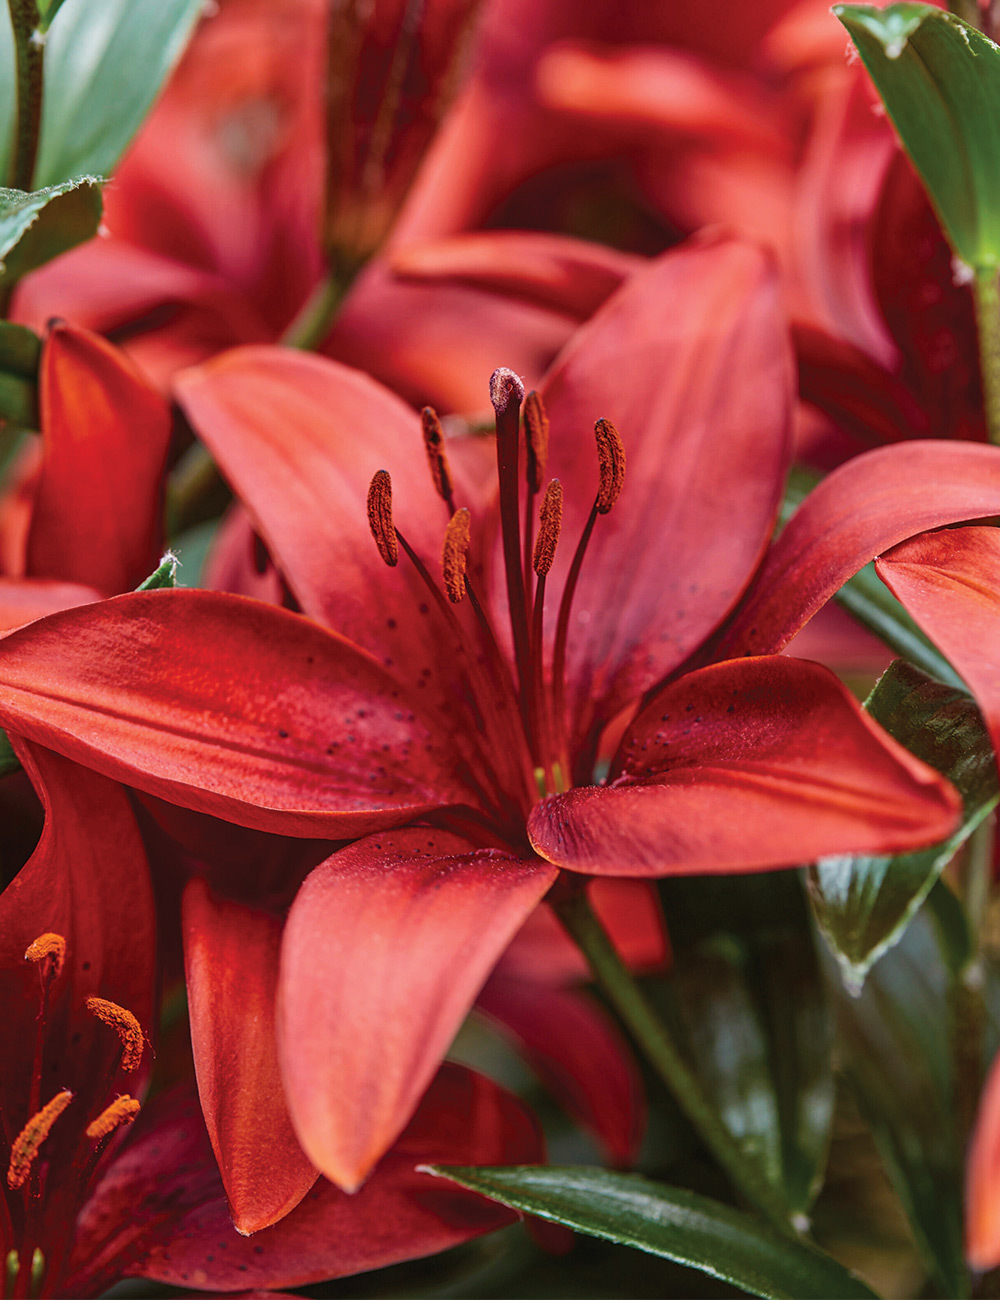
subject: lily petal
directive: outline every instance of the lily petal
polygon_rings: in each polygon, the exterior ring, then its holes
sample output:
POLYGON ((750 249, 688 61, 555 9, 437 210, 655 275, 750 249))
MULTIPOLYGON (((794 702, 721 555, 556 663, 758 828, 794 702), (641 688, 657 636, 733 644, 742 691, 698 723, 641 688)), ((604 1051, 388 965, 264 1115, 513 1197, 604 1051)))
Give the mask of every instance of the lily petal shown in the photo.
POLYGON ((881 731, 832 674, 818 665, 779 657, 726 662, 685 675, 659 693, 628 732, 613 770, 622 773, 609 787, 577 789, 536 804, 528 823, 532 844, 544 857, 567 868, 603 875, 647 876, 752 871, 797 864, 832 853, 891 853, 939 841, 953 831, 962 805, 950 785, 881 731))
POLYGON ((291 1116, 303 1148, 324 1175, 348 1190, 357 1188, 405 1125, 488 974, 507 943, 556 878, 555 870, 541 861, 524 861, 496 850, 479 851, 459 836, 429 829, 411 828, 361 841, 332 856, 307 878, 290 911, 283 940, 278 995, 279 1054, 291 1116))
POLYGON ((895 547, 876 562, 877 573, 967 681, 980 706, 996 747, 1000 744, 1000 571, 1000 534, 994 527, 969 527, 926 534, 895 547))
POLYGON ((246 598, 193 590, 162 590, 127 595, 40 619, 0 639, 1 724, 149 794, 253 828, 306 837, 345 838, 407 821, 445 803, 474 800, 458 778, 446 739, 438 740, 415 715, 399 705, 400 686, 380 665, 356 647, 299 616, 246 598))
POLYGON ((101 592, 94 588, 75 583, 33 578, 0 578, 0 631, 6 631, 63 609, 89 604, 101 599, 101 592))
MULTIPOLYGON (((42 835, 31 858, 0 896, 0 969, 23 973, 23 993, 0 1000, 0 1040, 11 1045, 35 1042, 39 1005, 37 968, 25 960, 25 950, 39 936, 52 931, 66 939, 66 957, 59 997, 80 1013, 76 1022, 62 1033, 49 1033, 46 1065, 63 1085, 89 1099, 104 1077, 109 1056, 118 1043, 84 1008, 86 998, 95 994, 129 1008, 146 1031, 152 1023, 156 934, 153 900, 145 852, 125 793, 120 786, 37 745, 15 739, 16 750, 43 803, 45 819, 42 835)), ((26 1121, 34 1051, 7 1051, 0 1087, 0 1104, 14 1133, 26 1121)))
POLYGON ((995 1268, 1000 1261, 1000 1183, 997 1178, 1000 1167, 1000 1057, 994 1061, 982 1093, 975 1128, 970 1145, 966 1175, 966 1211, 965 1244, 966 1257, 971 1268, 981 1272, 995 1268))
POLYGON ((563 537, 550 580, 553 610, 597 485, 597 458, 586 450, 597 417, 610 417, 622 434, 628 462, 623 494, 611 513, 597 521, 575 598, 568 668, 574 690, 571 704, 583 734, 594 717, 605 719, 684 660, 734 606, 762 553, 775 517, 789 454, 793 381, 789 341, 780 310, 777 275, 765 254, 734 240, 698 240, 665 255, 631 278, 576 335, 561 355, 541 390, 551 419, 550 472, 562 480, 564 491, 563 537))
POLYGON ((185 888, 183 907, 185 962, 193 1049, 201 1106, 237 1230, 247 1235, 280 1220, 301 1201, 319 1176, 295 1139, 279 1074, 274 1022, 281 926, 279 917, 216 896, 197 878, 185 888))
POLYGON ((52 327, 42 353, 39 380, 43 457, 27 544, 26 574, 95 586, 110 594, 133 589, 154 569, 161 550, 163 474, 171 429, 168 408, 124 355, 98 336, 61 323, 52 327))
POLYGON ((783 648, 791 638, 844 583, 874 557, 914 535, 933 527, 1000 514, 1000 448, 942 441, 914 441, 906 444, 873 449, 837 468, 811 492, 771 548, 749 596, 720 641, 715 657, 773 653, 783 648))
POLYGON ((459 1066, 446 1064, 439 1073, 399 1142, 357 1194, 349 1196, 321 1179, 291 1215, 247 1240, 234 1230, 195 1098, 185 1090, 157 1098, 139 1115, 125 1148, 111 1165, 79 1221, 78 1272, 66 1283, 70 1294, 98 1294, 124 1273, 176 1285, 237 1291, 257 1287, 286 1288, 352 1274, 435 1253, 512 1222, 514 1212, 415 1171, 420 1163, 537 1163, 545 1154, 537 1123, 516 1099, 488 1080, 459 1066), (102 1276, 102 1261, 111 1266, 102 1276))
POLYGON ((597 1138, 612 1163, 625 1168, 635 1162, 645 1129, 646 1104, 641 1075, 627 1042, 599 1004, 582 991, 562 989, 496 975, 488 981, 477 1001, 476 1009, 495 1021, 517 1040, 530 1065, 568 1113, 597 1138))

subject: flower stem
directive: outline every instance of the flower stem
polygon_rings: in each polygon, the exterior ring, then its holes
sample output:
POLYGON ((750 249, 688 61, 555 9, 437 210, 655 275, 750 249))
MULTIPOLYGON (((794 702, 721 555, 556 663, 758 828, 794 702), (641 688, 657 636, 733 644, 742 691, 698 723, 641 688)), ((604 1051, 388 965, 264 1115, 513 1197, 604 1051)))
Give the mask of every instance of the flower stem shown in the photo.
POLYGON ((15 132, 9 168, 8 184, 13 188, 30 192, 35 167, 39 141, 42 105, 44 45, 38 40, 33 39, 39 19, 35 0, 8 0, 15 45, 17 97, 17 111, 15 132))
POLYGON ((990 443, 1000 443, 1000 294, 996 268, 985 268, 976 271, 973 283, 985 417, 990 443))
POLYGON ((319 282, 279 340, 286 346, 306 351, 315 350, 323 343, 335 320, 347 291, 361 268, 361 264, 343 265, 343 259, 333 259, 324 277, 319 282))
POLYGON ((783 1234, 792 1236, 791 1211, 781 1195, 747 1157, 722 1122, 664 1026, 644 996, 583 893, 551 901, 556 914, 587 961, 595 979, 694 1128, 731 1179, 733 1186, 783 1234))

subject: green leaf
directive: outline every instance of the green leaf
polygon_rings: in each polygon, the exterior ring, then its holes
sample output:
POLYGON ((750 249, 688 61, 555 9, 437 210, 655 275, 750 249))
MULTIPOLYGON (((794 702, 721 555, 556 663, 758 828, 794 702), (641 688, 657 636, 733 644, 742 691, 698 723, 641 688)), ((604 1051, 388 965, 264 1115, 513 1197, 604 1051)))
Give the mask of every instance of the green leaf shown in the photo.
MULTIPOLYGON (((51 186, 84 174, 110 175, 148 113, 165 80, 176 63, 203 8, 203 0, 63 0, 48 5, 41 26, 51 25, 46 38, 43 106, 40 144, 34 179, 36 188, 51 186)), ((6 76, 0 74, 0 122, 12 123, 14 108, 13 69, 13 41, 7 4, 0 5, 0 68, 8 69, 6 76)), ((0 178, 7 175, 10 140, 0 133, 0 178)))
POLYGON ((0 778, 1 778, 21 769, 21 764, 14 751, 6 732, 0 730, 0 778))
POLYGON ((872 715, 898 742, 950 779, 963 797, 965 817, 950 839, 924 850, 892 857, 848 856, 823 859, 808 870, 810 894, 818 924, 839 964, 849 990, 859 990, 873 964, 898 940, 955 852, 1000 800, 992 745, 976 706, 966 694, 932 680, 914 666, 900 660, 893 663, 881 679, 865 705, 872 715))
POLYGON ((41 340, 32 330, 24 326, 7 321, 0 321, 0 370, 34 381, 37 376, 41 353, 41 340))
POLYGON ((136 591, 145 591, 157 589, 170 589, 177 586, 177 579, 178 559, 173 553, 168 551, 161 560, 156 570, 137 587, 136 591))
POLYGON ((102 211, 101 179, 91 176, 81 176, 58 185, 31 192, 0 188, 0 261, 3 267, 0 284, 6 286, 14 283, 23 275, 89 238, 97 231, 102 211))
POLYGON ((830 1297, 872 1297, 875 1293, 832 1258, 795 1239, 783 1237, 739 1211, 688 1191, 659 1184, 642 1177, 583 1167, 515 1166, 488 1167, 426 1166, 425 1170, 525 1213, 566 1225, 583 1233, 665 1257, 741 1287, 749 1294, 781 1300, 826 1300, 830 1297))
POLYGON ((955 16, 927 4, 898 3, 881 9, 866 5, 838 5, 833 8, 861 55, 905 148, 921 176, 955 253, 972 268, 983 270, 1000 267, 1000 171, 995 163, 1000 154, 1000 49, 984 35, 955 16))
POLYGON ((908 927, 900 942, 872 969, 859 996, 852 996, 833 978, 830 988, 837 1012, 838 1045, 844 1073, 875 1138, 884 1163, 943 1296, 964 1297, 970 1292, 963 1252, 962 1215, 963 1157, 956 1130, 952 1051, 954 1028, 951 972, 941 952, 933 922, 922 910, 908 927))
POLYGON ((834 1094, 830 1047, 832 1036, 827 1001, 800 883, 794 873, 778 872, 745 877, 664 881, 661 893, 676 941, 671 987, 676 1034, 703 1086, 726 1125, 793 1210, 805 1215, 818 1191, 828 1149, 834 1094))

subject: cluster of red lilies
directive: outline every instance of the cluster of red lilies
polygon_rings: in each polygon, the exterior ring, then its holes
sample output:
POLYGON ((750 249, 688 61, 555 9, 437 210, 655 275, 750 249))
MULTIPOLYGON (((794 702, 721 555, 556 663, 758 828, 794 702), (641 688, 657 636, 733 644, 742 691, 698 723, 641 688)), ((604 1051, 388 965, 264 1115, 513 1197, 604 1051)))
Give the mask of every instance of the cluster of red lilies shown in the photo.
MULTIPOLYGON (((929 749, 890 735, 856 697, 892 656, 831 601, 869 563, 975 699, 994 747, 1000 742, 1000 448, 988 442, 973 302, 928 201, 825 0, 721 0, 717 8, 635 0, 223 0, 196 25, 186 52, 107 188, 101 233, 19 280, 8 319, 41 339, 29 417, 5 409, 0 524, 0 721, 12 748, 0 784, 0 1120, 7 1168, 0 1205, 6 1296, 91 1296, 132 1277, 204 1293, 300 1287, 434 1254, 515 1222, 516 1211, 428 1172, 427 1166, 543 1166, 544 1132, 508 1064, 505 1086, 447 1055, 472 1011, 515 1049, 607 1164, 685 1177, 684 1151, 703 1143, 692 1180, 801 1243, 836 1123, 831 1067, 809 1187, 799 1199, 752 1171, 751 1087, 722 1103, 697 1068, 661 1065, 671 1013, 647 1025, 686 937, 663 880, 742 877, 827 861, 888 863, 961 837, 964 801, 929 749), (642 1148, 648 1109, 686 1135, 671 1160, 642 1148), (817 484, 783 512, 793 465, 817 484)), ((956 1149, 966 1173, 965 1258, 976 1272, 1000 1265, 1000 1075, 982 1089, 991 1051, 990 822, 936 869, 975 949, 956 976, 978 1034, 953 1083, 968 1112, 956 1149)), ((803 919, 795 941, 814 964, 826 941, 803 919)), ((572 1249, 536 1225, 540 1249, 572 1249)))

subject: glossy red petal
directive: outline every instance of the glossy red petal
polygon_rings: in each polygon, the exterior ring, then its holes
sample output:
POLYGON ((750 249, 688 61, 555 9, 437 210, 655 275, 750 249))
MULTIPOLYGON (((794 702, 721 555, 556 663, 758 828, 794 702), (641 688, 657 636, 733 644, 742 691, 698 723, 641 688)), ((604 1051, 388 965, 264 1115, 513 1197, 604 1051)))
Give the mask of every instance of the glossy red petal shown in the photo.
POLYGON ((869 451, 840 466, 815 488, 772 546, 749 595, 717 648, 716 657, 777 652, 853 574, 882 552, 918 533, 938 526, 1000 514, 1000 448, 938 441, 916 441, 869 451))
POLYGON ((39 375, 39 394, 43 457, 27 544, 26 574, 85 584, 112 594, 133 589, 154 570, 161 551, 164 471, 171 426, 168 408, 123 354, 95 334, 59 323, 51 329, 43 349, 39 375))
POLYGON ((597 1138, 612 1163, 623 1167, 635 1162, 645 1129, 646 1107, 642 1079, 627 1041, 599 1005, 585 993, 496 975, 488 981, 477 1001, 477 1009, 500 1024, 517 1041, 527 1061, 566 1111, 597 1138))
POLYGON ((950 785, 883 733, 831 673, 816 664, 777 657, 726 662, 686 675, 659 693, 626 735, 612 785, 553 796, 534 807, 528 829, 535 850, 562 866, 603 875, 659 875, 749 871, 794 865, 833 853, 890 853, 940 841, 954 829, 962 805, 950 785))
POLYGON ((327 1177, 350 1190, 359 1186, 405 1125, 485 979, 507 943, 556 877, 548 864, 490 850, 476 852, 466 839, 431 829, 414 828, 368 838, 332 856, 307 878, 290 911, 283 939, 278 997, 279 1052, 290 1112, 303 1149, 327 1177))
POLYGON ((593 432, 595 419, 609 417, 621 432, 628 464, 622 494, 611 513, 598 519, 582 571, 570 627, 568 668, 574 689, 572 703, 582 732, 594 717, 605 719, 683 660, 707 636, 737 600, 762 553, 774 519, 789 453, 792 369, 776 274, 767 257, 752 247, 730 240, 696 241, 667 254, 630 279, 573 338, 544 384, 543 394, 551 420, 550 473, 564 482, 564 523, 550 585, 551 627, 565 573, 598 484, 593 432))
POLYGON ((996 1058, 992 1066, 980 1099, 978 1115, 968 1154, 966 1173, 965 1252, 970 1267, 978 1271, 993 1269, 1000 1263, 1000 1058, 996 1058))
POLYGON ((1000 679, 997 672, 1000 659, 1000 534, 994 527, 971 527, 924 534, 894 548, 879 559, 875 565, 880 576, 968 683, 983 713, 996 746, 1000 743, 1000 679))
MULTIPOLYGON (((595 879, 589 883, 588 893, 591 904, 611 936, 617 951, 630 968, 640 973, 663 971, 670 960, 670 949, 661 907, 654 887, 647 882, 635 880, 595 879)), ((590 979, 590 971, 587 962, 548 906, 542 906, 533 911, 501 957, 497 970, 508 977, 556 986, 590 979)))
POLYGON ((193 1097, 163 1095, 143 1111, 128 1145, 111 1166, 79 1223, 77 1273, 67 1286, 70 1294, 95 1293, 79 1283, 104 1280, 105 1287, 123 1275, 141 1276, 175 1285, 236 1291, 256 1287, 285 1288, 357 1273, 432 1254, 514 1221, 515 1215, 503 1207, 417 1172, 416 1165, 433 1162, 466 1164, 537 1163, 545 1154, 537 1123, 516 1099, 488 1080, 456 1065, 443 1066, 405 1132, 360 1191, 349 1196, 322 1179, 287 1218, 246 1240, 233 1229, 212 1153, 193 1097))
POLYGON ((584 321, 630 276, 644 265, 644 259, 607 247, 560 235, 531 231, 494 230, 467 232, 432 242, 409 244, 391 253, 391 269, 403 278, 440 283, 460 284, 534 303, 584 321))
POLYGON ((0 631, 6 631, 52 613, 101 600, 101 593, 94 588, 75 583, 61 582, 45 579, 19 578, 0 578, 0 631))
POLYGON ((249 599, 179 588, 128 595, 41 619, 0 639, 0 714, 2 725, 138 788, 172 802, 259 829, 293 835, 345 838, 405 821, 439 805, 473 798, 457 779, 446 737, 435 737, 402 700, 401 689, 387 671, 360 650, 301 617, 249 599))
POLYGON ((0 1039, 5 1045, 0 1100, 9 1129, 15 1132, 27 1120, 39 1004, 38 967, 24 960, 27 947, 43 933, 61 934, 67 943, 64 969, 53 988, 53 1004, 64 1008, 47 1035, 46 1069, 89 1104, 104 1107, 105 1072, 119 1047, 114 1035, 85 1011, 85 999, 95 994, 131 1009, 146 1033, 152 1029, 156 928, 146 855, 125 793, 118 785, 35 744, 17 742, 18 751, 45 809, 44 831, 31 858, 0 896, 0 963, 4 992, 0 999, 0 1039))
POLYGON ((282 922, 277 916, 215 896, 201 880, 192 880, 185 890, 183 904, 185 965, 193 1051, 201 1105, 235 1225, 243 1233, 255 1232, 283 1218, 307 1193, 318 1175, 297 1141, 289 1118, 279 1071, 274 1023, 282 922))

